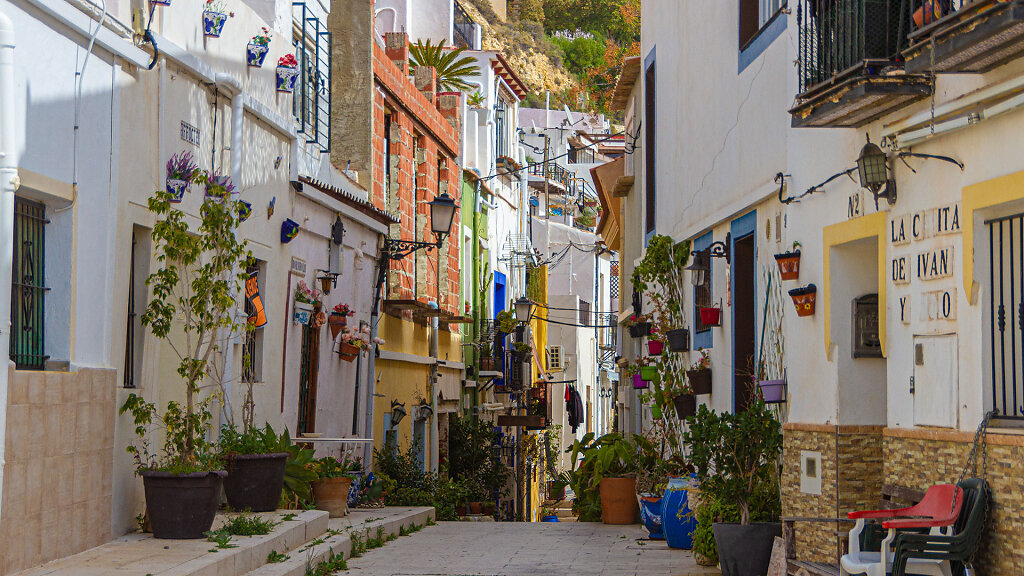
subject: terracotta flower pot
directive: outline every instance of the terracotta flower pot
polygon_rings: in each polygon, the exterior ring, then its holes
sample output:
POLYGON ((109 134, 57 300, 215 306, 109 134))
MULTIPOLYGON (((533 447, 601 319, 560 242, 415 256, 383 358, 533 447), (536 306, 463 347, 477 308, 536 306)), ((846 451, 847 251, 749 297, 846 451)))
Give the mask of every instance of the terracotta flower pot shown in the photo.
POLYGON ((347 325, 347 317, 339 313, 333 312, 328 316, 328 323, 332 338, 332 340, 337 338, 338 336, 347 325))
POLYGON ((720 326, 721 322, 721 308, 715 307, 701 307, 699 310, 702 324, 706 326, 720 326))
POLYGON ((678 418, 682 419, 693 416, 695 415, 697 406, 696 401, 696 397, 692 394, 682 394, 674 397, 672 400, 678 418))
POLYGON ((456 513, 456 515, 462 517, 462 516, 466 516, 467 512, 467 509, 465 505, 459 505, 455 507, 456 513))
POLYGON ((604 524, 625 525, 637 523, 639 508, 637 499, 635 495, 636 478, 603 478, 600 482, 599 487, 602 510, 602 520, 604 524))
POLYGON ((648 350, 649 355, 653 356, 657 356, 662 354, 664 350, 664 343, 659 340, 648 340, 647 344, 648 350))
POLYGON ((327 511, 330 518, 340 518, 346 516, 348 511, 348 496, 352 483, 352 479, 348 477, 315 480, 311 483, 313 499, 317 509, 327 511))
POLYGON ((482 502, 469 502, 468 505, 469 514, 476 515, 482 514, 482 502))
POLYGON ((801 254, 799 250, 775 255, 775 259, 780 272, 780 276, 782 280, 797 280, 799 276, 800 256, 801 254))
POLYGON ((809 284, 808 286, 795 289, 788 291, 796 308, 797 314, 802 317, 813 316, 815 312, 816 288, 815 284, 809 284))
POLYGON ((350 362, 354 361, 357 357, 360 351, 360 347, 344 342, 340 344, 339 354, 343 360, 350 362))
POLYGON ((694 394, 712 394, 712 373, 710 369, 703 369, 701 370, 686 370, 686 376, 689 381, 694 394))

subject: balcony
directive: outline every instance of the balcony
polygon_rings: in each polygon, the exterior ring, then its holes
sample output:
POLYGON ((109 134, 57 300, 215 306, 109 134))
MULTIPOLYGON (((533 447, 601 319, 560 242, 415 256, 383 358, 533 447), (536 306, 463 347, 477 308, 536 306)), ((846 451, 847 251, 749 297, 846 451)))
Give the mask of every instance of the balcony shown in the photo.
POLYGON ((908 5, 909 46, 903 53, 909 72, 956 73, 978 73, 987 71, 1024 55, 1024 0, 947 0, 937 3, 940 7, 937 14, 925 15, 922 4, 925 0, 904 0, 908 5))
POLYGON ((904 70, 901 52, 907 47, 910 18, 908 0, 798 0, 797 17, 799 36, 799 91, 795 106, 790 110, 793 127, 859 127, 930 95, 934 84, 927 74, 909 74, 904 70))

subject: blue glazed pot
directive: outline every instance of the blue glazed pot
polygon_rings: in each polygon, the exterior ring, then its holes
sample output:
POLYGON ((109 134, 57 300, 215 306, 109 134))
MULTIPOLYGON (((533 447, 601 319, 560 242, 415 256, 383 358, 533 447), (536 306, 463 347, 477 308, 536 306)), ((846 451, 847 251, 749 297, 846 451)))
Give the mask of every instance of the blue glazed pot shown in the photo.
POLYGON ((641 511, 641 519, 644 526, 649 531, 649 538, 653 540, 663 540, 662 518, 663 496, 646 495, 640 497, 641 511))
POLYGON ((555 522, 555 523, 559 522, 558 516, 554 515, 550 515, 552 516, 546 516, 542 517, 541 522, 555 522))
POLYGON ((220 12, 208 11, 204 11, 203 14, 204 32, 204 36, 218 38, 221 34, 228 15, 220 12))
POLYGON ((696 486, 696 475, 691 475, 690 478, 676 477, 671 477, 663 499, 662 526, 664 537, 669 547, 680 549, 693 549, 693 539, 692 534, 697 525, 695 517, 689 514, 688 495, 691 485, 696 486))
POLYGON ((278 66, 276 70, 276 75, 277 81, 276 88, 277 92, 288 93, 293 93, 298 78, 299 70, 297 67, 283 66, 278 66))
POLYGON ((290 219, 286 219, 282 224, 280 238, 282 243, 287 244, 298 235, 300 225, 296 222, 290 219))
POLYGON ((246 58, 247 56, 247 65, 251 67, 261 68, 268 53, 269 47, 270 46, 250 43, 247 46, 246 58))

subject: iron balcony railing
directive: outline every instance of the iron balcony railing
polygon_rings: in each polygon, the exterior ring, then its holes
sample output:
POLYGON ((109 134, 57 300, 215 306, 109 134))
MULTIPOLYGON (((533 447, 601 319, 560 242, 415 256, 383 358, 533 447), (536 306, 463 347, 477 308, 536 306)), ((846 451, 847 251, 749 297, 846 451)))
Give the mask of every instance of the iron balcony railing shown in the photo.
POLYGON ((1024 213, 987 221, 990 247, 989 261, 990 275, 989 281, 990 317, 989 335, 991 342, 990 362, 992 407, 1000 418, 1024 419, 1024 213))
POLYGON ((901 50, 907 46, 910 20, 910 3, 918 0, 798 0, 797 11, 798 35, 799 93, 803 94, 824 83, 863 67, 875 73, 884 67, 899 63, 901 50))
POLYGON ((580 148, 572 147, 568 154, 568 162, 572 164, 579 163, 583 163, 590 164, 597 163, 596 152, 593 148, 580 148))
POLYGON ((321 20, 301 1, 292 4, 294 17, 293 28, 293 39, 294 55, 299 64, 300 75, 293 93, 293 114, 298 126, 299 133, 305 136, 307 144, 317 144, 322 153, 330 152, 331 134, 331 56, 332 35, 327 29, 326 22, 321 20))
POLYGON ((543 177, 546 175, 547 179, 554 181, 561 185, 571 196, 575 196, 578 191, 578 180, 575 173, 553 162, 548 162, 546 172, 543 163, 534 163, 529 166, 529 174, 534 176, 543 177))
POLYGON ((453 42, 456 47, 461 47, 470 50, 474 49, 473 42, 473 28, 474 22, 465 10, 461 3, 456 0, 454 4, 453 35, 453 42))

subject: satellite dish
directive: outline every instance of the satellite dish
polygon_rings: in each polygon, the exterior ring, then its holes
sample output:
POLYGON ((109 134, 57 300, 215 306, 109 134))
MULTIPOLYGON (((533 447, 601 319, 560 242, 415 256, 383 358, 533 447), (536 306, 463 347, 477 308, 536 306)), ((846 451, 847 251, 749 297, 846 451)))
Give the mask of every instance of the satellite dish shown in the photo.
POLYGON ((567 104, 563 104, 563 107, 565 112, 567 116, 567 119, 570 125, 574 125, 576 122, 574 119, 573 113, 571 111, 568 107, 567 104))

